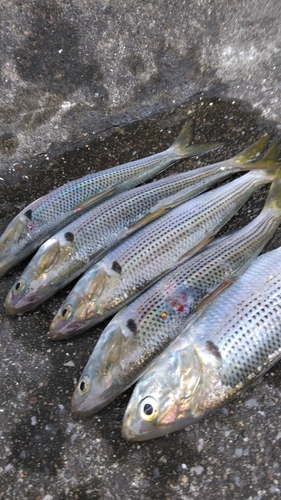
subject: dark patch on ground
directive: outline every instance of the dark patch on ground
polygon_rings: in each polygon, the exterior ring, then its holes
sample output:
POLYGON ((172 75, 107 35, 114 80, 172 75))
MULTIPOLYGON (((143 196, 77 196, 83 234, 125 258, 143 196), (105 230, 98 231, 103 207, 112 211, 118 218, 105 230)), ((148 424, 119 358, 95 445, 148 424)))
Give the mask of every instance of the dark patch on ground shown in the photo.
MULTIPOLYGON (((103 77, 99 62, 94 59, 87 64, 83 64, 79 50, 80 41, 78 31, 74 23, 70 23, 58 3, 54 0, 46 0, 43 5, 39 0, 31 6, 31 13, 26 33, 25 41, 20 48, 16 50, 14 56, 18 72, 24 80, 37 83, 41 89, 65 98, 81 85, 94 86, 102 95, 105 100, 107 92, 102 85, 103 77)), ((43 114, 36 125, 45 120, 43 114)), ((48 112, 45 118, 48 118, 48 112)))
POLYGON ((18 145, 18 141, 17 137, 16 137, 11 134, 6 133, 1 136, 0 137, 0 151, 5 154, 8 155, 13 154, 16 149, 18 145))

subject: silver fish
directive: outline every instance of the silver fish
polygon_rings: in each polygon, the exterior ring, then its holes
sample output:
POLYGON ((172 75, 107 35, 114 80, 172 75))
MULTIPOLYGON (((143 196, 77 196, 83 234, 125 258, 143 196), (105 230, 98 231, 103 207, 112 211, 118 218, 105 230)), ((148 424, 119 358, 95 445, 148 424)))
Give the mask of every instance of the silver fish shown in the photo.
MULTIPOLYGON (((255 170, 229 183, 184 203, 165 214, 138 231, 110 252, 101 260, 83 275, 64 302, 51 324, 50 329, 51 338, 64 338, 74 335, 85 330, 101 321, 131 301, 163 275, 172 269, 182 261, 193 255, 201 248, 206 245, 221 228, 260 186, 271 181, 274 174, 273 164, 280 165, 276 160, 276 153, 280 148, 273 146, 275 160, 269 160, 270 168, 266 170, 255 170)), ((259 161, 254 165, 257 169, 259 161)))
POLYGON ((213 302, 195 322, 188 326, 150 366, 137 384, 125 413, 122 432, 124 438, 132 440, 145 440, 162 436, 167 433, 181 429, 203 417, 238 394, 277 362, 281 356, 281 247, 257 258, 239 279, 213 302))
POLYGON ((268 136, 264 136, 251 146, 238 155, 231 159, 194 170, 170 176, 160 180, 119 194, 93 208, 71 223, 44 243, 39 249, 22 274, 15 282, 6 299, 5 306, 8 314, 21 314, 36 307, 94 264, 99 259, 112 247, 142 226, 163 214, 169 209, 197 195, 208 188, 216 182, 223 179, 232 173, 247 168, 249 163, 261 152, 268 140, 268 136))
POLYGON ((212 300, 236 279, 258 254, 273 235, 281 221, 281 169, 279 169, 275 177, 262 212, 248 225, 234 233, 214 241, 204 250, 165 276, 128 306, 120 311, 108 325, 101 335, 95 348, 82 374, 72 399, 72 410, 80 416, 87 416, 101 409, 123 392, 138 379, 149 364, 184 328, 194 312, 199 313, 212 300))
POLYGON ((182 158, 205 153, 219 146, 219 143, 190 145, 193 134, 192 123, 187 123, 174 143, 165 151, 151 156, 87 175, 79 179, 70 182, 54 190, 30 204, 12 220, 0 238, 0 277, 31 253, 51 235, 77 217, 84 211, 101 201, 117 193, 142 183, 163 170, 176 161, 182 158))

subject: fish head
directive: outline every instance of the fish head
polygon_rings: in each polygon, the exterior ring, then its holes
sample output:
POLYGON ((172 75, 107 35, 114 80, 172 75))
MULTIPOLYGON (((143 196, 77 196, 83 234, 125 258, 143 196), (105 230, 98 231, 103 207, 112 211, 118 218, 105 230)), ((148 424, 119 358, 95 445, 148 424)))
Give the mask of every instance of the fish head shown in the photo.
POLYGON ((88 416, 95 413, 100 410, 112 401, 128 387, 128 378, 130 381, 130 376, 119 377, 119 373, 123 371, 122 361, 124 353, 124 346, 127 340, 126 336, 126 332, 123 332, 121 324, 113 319, 102 333, 92 353, 75 390, 72 399, 72 409, 75 414, 81 416, 88 416))
POLYGON ((95 304, 101 294, 102 294, 107 278, 106 268, 100 263, 98 263, 82 276, 63 303, 54 318, 50 326, 50 338, 53 340, 60 340, 74 336, 86 330, 101 321, 104 318, 95 313, 96 309, 95 304))
POLYGON ((7 272, 15 265, 19 262, 18 254, 20 253, 21 245, 27 241, 30 235, 32 228, 31 217, 28 210, 26 213, 21 213, 13 219, 4 232, 0 238, 0 277, 4 275, 7 272))
POLYGON ((22 274, 16 281, 6 297, 5 306, 8 314, 21 314, 37 306, 52 295, 59 289, 59 285, 62 278, 62 266, 65 270, 67 258, 71 253, 70 243, 62 244, 60 240, 55 237, 45 242, 39 249, 22 274))
POLYGON ((139 380, 132 395, 125 413, 122 428, 122 434, 125 439, 136 441, 141 441, 159 437, 182 428, 196 420, 195 411, 196 413, 197 395, 201 384, 202 374, 201 364, 191 345, 184 343, 184 348, 177 350, 172 349, 174 341, 149 367, 139 380))

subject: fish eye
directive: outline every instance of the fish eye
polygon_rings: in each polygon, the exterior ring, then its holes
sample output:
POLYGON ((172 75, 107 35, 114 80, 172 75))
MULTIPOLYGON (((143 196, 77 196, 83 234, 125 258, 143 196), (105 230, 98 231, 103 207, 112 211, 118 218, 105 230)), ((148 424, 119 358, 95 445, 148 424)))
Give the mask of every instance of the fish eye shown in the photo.
POLYGON ((67 305, 63 307, 61 311, 61 317, 63 320, 67 320, 71 317, 72 311, 72 307, 71 305, 67 305))
POLYGON ((159 405, 157 401, 152 397, 148 396, 141 401, 140 406, 140 415, 142 419, 148 422, 153 420, 158 416, 159 410, 159 405))
POLYGON ((90 382, 89 377, 86 376, 82 378, 82 379, 79 383, 78 387, 78 391, 80 396, 84 396, 89 390, 90 386, 90 382))
POLYGON ((19 280, 16 284, 15 282, 14 289, 14 294, 17 295, 18 295, 24 291, 26 285, 24 280, 19 280))

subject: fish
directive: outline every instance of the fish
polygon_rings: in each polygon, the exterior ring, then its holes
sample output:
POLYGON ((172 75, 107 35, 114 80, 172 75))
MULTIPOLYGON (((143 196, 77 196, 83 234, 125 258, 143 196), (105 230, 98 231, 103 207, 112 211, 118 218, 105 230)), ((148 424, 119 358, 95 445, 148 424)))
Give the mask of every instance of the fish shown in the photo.
POLYGON ((8 294, 5 302, 6 312, 10 314, 21 314, 35 308, 69 283, 97 262, 109 249, 141 227, 156 218, 162 215, 169 209, 193 197, 206 190, 216 182, 225 178, 231 174, 244 169, 263 151, 269 139, 268 135, 262 137, 252 145, 231 159, 203 167, 194 170, 172 175, 165 178, 118 194, 88 211, 72 222, 50 238, 41 246, 21 275, 15 282, 8 294))
POLYGON ((11 221, 0 238, 0 276, 2 276, 33 252, 37 248, 50 236, 79 216, 94 205, 116 194, 146 181, 150 178, 159 173, 175 162, 183 158, 203 154, 219 147, 222 143, 196 144, 191 145, 193 134, 193 122, 189 122, 183 128, 178 137, 170 147, 166 150, 143 159, 133 161, 98 172, 92 173, 78 179, 69 182, 45 195, 28 205, 11 221))
POLYGON ((258 257, 248 268, 242 276, 210 304, 199 317, 189 324, 182 332, 150 366, 139 380, 131 397, 123 419, 122 434, 125 439, 136 441, 152 439, 184 428, 194 423, 241 393, 279 360, 281 355, 281 247, 258 257))
POLYGON ((279 164, 277 160, 280 144, 271 147, 266 154, 266 160, 261 159, 262 165, 268 164, 268 168, 263 170, 258 169, 259 161, 252 165, 254 170, 233 181, 177 206, 139 230, 108 253, 81 277, 61 306, 50 326, 50 338, 55 339, 67 338, 82 332, 102 321, 123 307, 135 298, 162 276, 186 259, 190 257, 210 242, 219 230, 235 213, 259 187, 272 181, 276 169, 279 164))
POLYGON ((199 253, 170 272, 129 305, 121 310, 110 322, 102 333, 82 373, 72 398, 72 407, 73 413, 82 417, 95 413, 103 408, 138 380, 148 366, 181 332, 194 317, 200 315, 210 302, 237 279, 257 256, 272 237, 281 222, 281 168, 275 176, 263 209, 257 217, 244 227, 235 232, 215 240, 199 253))

